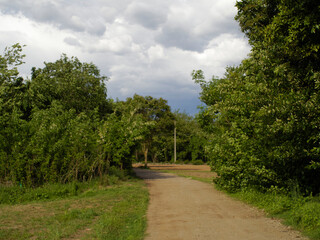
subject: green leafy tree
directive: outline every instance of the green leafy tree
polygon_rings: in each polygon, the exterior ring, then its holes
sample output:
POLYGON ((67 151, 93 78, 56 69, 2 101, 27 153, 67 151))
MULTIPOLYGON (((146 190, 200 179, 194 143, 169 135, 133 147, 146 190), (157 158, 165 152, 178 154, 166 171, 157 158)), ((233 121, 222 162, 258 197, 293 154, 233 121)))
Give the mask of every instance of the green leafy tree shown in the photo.
POLYGON ((23 58, 25 57, 22 53, 22 45, 16 44, 9 48, 6 48, 3 55, 0 55, 0 171, 1 179, 8 180, 10 179, 10 163, 13 157, 12 155, 16 144, 21 144, 21 139, 26 135, 21 132, 25 130, 26 120, 28 117, 30 109, 29 110, 27 94, 28 84, 26 84, 21 76, 19 76, 18 67, 19 65, 23 64, 23 58))
POLYGON ((176 120, 176 124, 177 152, 177 160, 184 162, 194 162, 200 160, 204 162, 206 161, 205 153, 205 149, 204 147, 206 142, 206 138, 204 133, 197 122, 195 118, 185 113, 175 112, 174 115, 176 120))
POLYGON ((64 55, 54 63, 46 63, 44 69, 32 69, 32 80, 25 80, 20 77, 17 67, 23 63, 22 47, 18 44, 5 50, 5 54, 0 57, 0 159, 0 181, 8 181, 30 185, 38 185, 48 182, 65 182, 75 180, 86 180, 98 175, 102 175, 107 172, 106 153, 98 131, 111 107, 109 102, 106 98, 105 77, 101 76, 98 69, 92 64, 82 63, 76 58, 69 59, 64 55))
POLYGON ((143 139, 145 132, 147 131, 146 124, 140 116, 136 114, 136 110, 134 106, 126 103, 127 102, 116 102, 114 105, 114 112, 108 116, 108 119, 104 122, 99 131, 100 136, 106 153, 106 158, 108 166, 113 165, 121 168, 122 169, 130 169, 132 164, 132 160, 135 150, 138 145, 139 141, 143 139))
POLYGON ((198 71, 193 72, 193 79, 202 86, 201 100, 208 106, 200 112, 199 123, 212 135, 208 145, 212 167, 219 175, 216 181, 223 187, 229 190, 235 190, 246 187, 254 187, 261 190, 276 189, 283 189, 287 190, 300 188, 303 192, 320 192, 319 177, 319 131, 317 125, 320 116, 319 107, 319 43, 320 6, 317 2, 308 0, 298 1, 260 1, 244 0, 237 2, 238 12, 236 18, 239 22, 242 29, 249 39, 252 49, 249 58, 243 61, 239 67, 228 68, 224 78, 218 79, 214 78, 208 82, 204 80, 202 72, 198 71))
MULTIPOLYGON (((144 123, 143 138, 140 142, 144 156, 145 165, 147 165, 148 157, 148 152, 154 142, 155 145, 157 143, 153 141, 162 141, 164 135, 168 132, 172 132, 173 128, 173 116, 171 112, 170 108, 167 104, 167 101, 161 98, 157 99, 150 96, 145 97, 137 95, 133 95, 135 96, 126 100, 126 105, 132 106, 134 115, 136 115, 140 117, 144 123)), ((160 150, 154 150, 154 154, 158 154, 160 150)))
POLYGON ((41 109, 49 108, 53 100, 59 101, 66 110, 75 109, 76 113, 93 111, 96 107, 97 108, 101 116, 105 116, 111 109, 106 97, 107 95, 105 84, 107 77, 101 76, 98 68, 93 63, 83 63, 73 56, 70 60, 66 55, 62 55, 60 59, 53 63, 45 63, 45 67, 42 69, 32 69, 32 74, 30 90, 34 107, 41 109))
POLYGON ((18 149, 22 158, 16 161, 20 169, 24 170, 24 175, 18 175, 19 181, 26 181, 29 185, 34 184, 38 185, 47 182, 65 182, 75 180, 81 180, 88 179, 90 174, 87 170, 96 154, 97 136, 94 131, 93 121, 84 113, 76 114, 74 108, 66 112, 59 102, 54 101, 49 108, 36 111, 32 114, 32 118, 29 122, 29 138, 22 149, 18 149))

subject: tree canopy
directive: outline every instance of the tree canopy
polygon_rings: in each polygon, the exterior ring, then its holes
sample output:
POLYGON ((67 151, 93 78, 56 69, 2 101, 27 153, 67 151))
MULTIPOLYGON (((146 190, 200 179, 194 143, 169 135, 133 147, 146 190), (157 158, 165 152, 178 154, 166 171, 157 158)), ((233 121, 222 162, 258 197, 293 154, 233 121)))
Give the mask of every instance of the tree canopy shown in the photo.
POLYGON ((33 102, 34 107, 41 109, 49 107, 53 100, 58 101, 63 105, 66 110, 73 109, 78 113, 92 111, 97 108, 98 112, 102 115, 111 110, 109 105, 108 107, 107 96, 106 82, 108 78, 100 75, 99 69, 93 63, 83 63, 73 56, 70 60, 66 55, 62 55, 60 59, 53 63, 45 63, 45 67, 42 69, 38 69, 32 68, 32 72, 30 92, 33 102))
POLYGON ((320 159, 319 131, 318 124, 320 119, 319 96, 319 54, 320 40, 319 36, 320 12, 320 4, 313 0, 293 1, 244 0, 237 2, 238 12, 236 18, 239 22, 241 28, 247 36, 252 47, 250 55, 237 67, 228 67, 224 78, 219 79, 214 77, 208 82, 204 80, 202 71, 193 71, 193 79, 201 85, 202 90, 200 98, 207 106, 200 114, 200 123, 206 131, 211 134, 211 139, 208 143, 212 168, 218 173, 217 183, 223 187, 232 191, 242 188, 252 187, 263 190, 289 191, 293 189, 298 189, 305 193, 320 193, 319 175, 320 159))
POLYGON ((23 79, 19 74, 17 66, 23 63, 22 47, 18 44, 6 49, 4 55, 0 57, 1 64, 0 107, 0 137, 1 141, 0 152, 0 174, 2 181, 9 181, 18 182, 30 185, 56 181, 65 182, 71 180, 84 180, 101 173, 101 166, 96 164, 96 160, 104 157, 103 147, 100 143, 96 130, 111 108, 106 96, 105 77, 100 76, 98 69, 92 64, 82 63, 76 58, 69 59, 64 55, 54 63, 46 63, 43 69, 32 69, 32 79, 23 79))
POLYGON ((170 135, 173 131, 173 115, 170 108, 167 103, 167 101, 161 98, 157 99, 150 96, 143 97, 135 94, 132 98, 127 99, 125 104, 132 107, 132 114, 142 119, 144 123, 142 127, 143 129, 143 133, 142 138, 139 144, 141 147, 144 157, 145 165, 147 165, 149 149, 153 146, 157 145, 157 147, 153 149, 153 157, 157 159, 157 155, 161 154, 164 146, 160 147, 161 143, 166 140, 166 136, 170 135))

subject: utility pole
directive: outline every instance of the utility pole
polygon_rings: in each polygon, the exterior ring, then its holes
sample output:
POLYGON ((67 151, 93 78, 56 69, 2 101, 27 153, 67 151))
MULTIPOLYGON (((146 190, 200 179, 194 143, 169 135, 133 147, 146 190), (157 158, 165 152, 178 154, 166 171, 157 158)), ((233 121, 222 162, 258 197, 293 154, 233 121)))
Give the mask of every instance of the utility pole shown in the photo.
POLYGON ((176 120, 174 120, 174 163, 176 163, 176 120))

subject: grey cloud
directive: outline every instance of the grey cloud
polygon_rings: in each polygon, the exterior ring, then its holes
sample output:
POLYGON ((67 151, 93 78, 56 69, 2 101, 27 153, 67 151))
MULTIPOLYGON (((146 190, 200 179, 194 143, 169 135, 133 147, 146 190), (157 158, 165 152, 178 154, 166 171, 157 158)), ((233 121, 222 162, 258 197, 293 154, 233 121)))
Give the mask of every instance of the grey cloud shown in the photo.
POLYGON ((10 14, 14 14, 21 13, 27 17, 37 21, 44 22, 52 22, 63 17, 62 13, 60 12, 59 7, 51 2, 35 1, 23 1, 13 0, 11 1, 6 1, 0 2, 0 5, 4 13, 10 14))
POLYGON ((128 7, 127 12, 128 14, 128 18, 134 22, 143 26, 146 28, 153 29, 157 29, 161 24, 165 23, 167 18, 167 14, 163 8, 158 7, 154 5, 148 5, 140 3, 136 3, 134 2, 128 7))
POLYGON ((103 16, 99 16, 99 14, 93 14, 99 11, 99 7, 93 4, 89 6, 83 6, 83 2, 82 4, 78 2, 72 3, 72 1, 43 1, 25 0, 23 1, 13 0, 11 1, 6 1, 0 2, 0 6, 3 12, 7 14, 22 14, 28 18, 37 21, 51 24, 61 29, 69 29, 78 32, 85 32, 99 36, 103 35, 106 29, 103 16))
POLYGON ((163 73, 160 77, 158 73, 153 75, 150 73, 143 73, 132 73, 126 76, 124 75, 121 76, 121 80, 112 82, 114 81, 109 82, 107 86, 109 91, 113 97, 115 96, 120 97, 120 100, 124 100, 126 97, 131 96, 135 93, 145 96, 149 95, 157 98, 162 97, 168 100, 169 105, 172 107, 172 110, 185 110, 191 114, 195 114, 197 111, 197 107, 201 104, 198 98, 199 87, 195 84, 189 81, 185 77, 178 74, 170 73, 167 74, 163 73))
POLYGON ((102 22, 98 21, 96 22, 90 23, 90 25, 87 30, 88 32, 88 33, 96 35, 101 36, 105 33, 106 29, 106 25, 102 22))
POLYGON ((94 35, 101 36, 105 33, 106 29, 106 26, 101 19, 88 19, 84 17, 80 17, 76 15, 71 16, 67 18, 69 19, 64 20, 62 24, 61 23, 60 28, 65 29, 71 29, 77 32, 86 32, 94 35))
POLYGON ((65 17, 64 16, 60 9, 59 10, 60 6, 53 4, 49 2, 41 2, 41 3, 33 5, 31 4, 28 10, 29 12, 27 13, 28 15, 33 17, 35 20, 43 22, 53 23, 58 20, 58 21, 63 19, 65 17))
POLYGON ((71 37, 68 37, 64 39, 64 42, 68 44, 68 45, 75 46, 81 46, 80 42, 75 38, 71 37))
POLYGON ((103 19, 107 22, 113 22, 116 17, 118 13, 117 9, 113 7, 106 6, 102 6, 104 7, 100 8, 100 12, 103 19))
POLYGON ((226 33, 236 35, 238 36, 243 35, 240 30, 240 28, 238 24, 235 20, 231 19, 217 19, 219 20, 213 19, 210 24, 211 24, 212 28, 207 30, 209 31, 205 34, 210 38, 210 40, 219 36, 226 33))
POLYGON ((238 24, 234 21, 219 20, 211 23, 212 27, 205 32, 196 34, 197 26, 189 26, 189 28, 185 28, 185 26, 172 26, 168 24, 162 28, 160 32, 156 37, 156 41, 166 47, 176 47, 185 50, 201 52, 206 49, 209 43, 212 39, 216 38, 225 33, 230 33, 236 36, 241 36, 242 34, 240 31, 238 24))
POLYGON ((240 34, 238 23, 233 19, 234 17, 230 8, 230 1, 220 0, 222 1, 214 1, 214 3, 204 0, 199 0, 199 3, 190 2, 189 4, 185 5, 185 10, 182 3, 181 5, 172 3, 171 8, 169 10, 167 22, 161 26, 161 30, 155 39, 161 44, 166 47, 174 47, 186 50, 201 52, 206 49, 211 40, 218 37, 223 34, 227 33, 231 33, 239 36, 240 34))
POLYGON ((185 50, 202 52, 205 47, 210 39, 208 38, 202 37, 198 37, 188 31, 178 27, 172 27, 168 26, 164 28, 163 28, 161 32, 156 38, 157 41, 161 44, 166 47, 176 47, 185 50))

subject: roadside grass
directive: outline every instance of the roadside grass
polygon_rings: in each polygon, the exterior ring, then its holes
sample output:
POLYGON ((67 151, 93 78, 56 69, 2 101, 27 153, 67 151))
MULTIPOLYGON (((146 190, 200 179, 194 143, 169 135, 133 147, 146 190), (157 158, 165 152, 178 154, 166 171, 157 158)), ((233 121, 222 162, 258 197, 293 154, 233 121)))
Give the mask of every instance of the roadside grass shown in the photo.
MULTIPOLYGON (((46 185, 45 190, 41 189, 25 190, 24 197, 12 198, 10 203, 0 204, 0 239, 107 239, 130 239, 134 240, 143 239, 146 227, 146 212, 148 201, 148 191, 143 181, 135 178, 130 178, 124 181, 120 181, 118 177, 111 177, 112 181, 118 180, 111 186, 100 179, 85 183, 73 183, 69 185, 60 185, 63 194, 57 194, 60 184, 46 185)), ((4 196, 1 197, 3 202, 4 196)))
POLYGON ((235 193, 227 193, 231 196, 235 198, 262 209, 266 212, 268 216, 277 218, 282 219, 284 224, 292 227, 302 232, 303 234, 311 239, 318 240, 320 239, 320 197, 306 197, 298 196, 292 197, 290 196, 272 193, 262 193, 255 190, 247 190, 235 193))
POLYGON ((95 188, 100 185, 112 185, 116 184, 120 181, 124 181, 128 180, 131 173, 118 169, 114 167, 110 167, 110 174, 102 176, 101 178, 97 178, 90 181, 82 182, 73 182, 64 184, 56 183, 52 183, 43 185, 39 187, 24 187, 23 185, 19 186, 12 186, 0 185, 0 204, 14 204, 34 201, 45 200, 49 200, 60 199, 62 198, 76 196, 80 194, 89 189, 95 188))
POLYGON ((170 173, 175 174, 179 176, 189 178, 195 180, 196 180, 207 183, 213 184, 213 177, 205 173, 209 173, 206 171, 197 171, 191 170, 193 171, 187 170, 154 170, 152 171, 157 171, 166 173, 170 173))
MULTIPOLYGON (((290 226, 297 230, 301 231, 304 235, 314 240, 320 240, 320 196, 314 197, 303 197, 293 193, 292 196, 283 195, 276 193, 262 193, 256 190, 244 190, 240 192, 230 193, 224 191, 216 187, 219 190, 224 192, 235 199, 240 200, 256 207, 262 210, 270 217, 274 217, 282 220, 283 224, 290 226)), ((213 183, 213 177, 209 175, 205 175, 202 171, 178 170, 154 170, 157 171, 176 174, 176 175, 189 178, 207 183, 213 183)))

